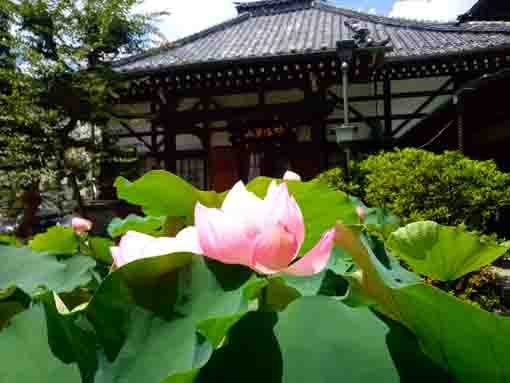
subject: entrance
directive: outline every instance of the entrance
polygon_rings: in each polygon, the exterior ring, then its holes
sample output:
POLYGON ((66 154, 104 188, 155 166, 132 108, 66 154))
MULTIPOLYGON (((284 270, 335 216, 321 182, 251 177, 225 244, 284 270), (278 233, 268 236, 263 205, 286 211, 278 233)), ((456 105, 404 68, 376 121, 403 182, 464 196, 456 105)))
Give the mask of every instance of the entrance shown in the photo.
POLYGON ((264 176, 274 178, 281 178, 286 171, 291 169, 292 157, 292 148, 295 144, 296 140, 295 134, 288 124, 280 121, 267 122, 268 127, 264 128, 258 127, 244 129, 240 138, 240 172, 242 178, 246 183, 260 176, 264 176))

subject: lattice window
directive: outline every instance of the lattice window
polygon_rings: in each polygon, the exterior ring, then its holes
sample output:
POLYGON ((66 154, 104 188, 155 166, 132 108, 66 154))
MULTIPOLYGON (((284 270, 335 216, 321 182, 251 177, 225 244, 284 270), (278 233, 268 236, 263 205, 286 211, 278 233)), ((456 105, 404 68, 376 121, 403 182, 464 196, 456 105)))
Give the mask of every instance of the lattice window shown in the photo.
POLYGON ((206 174, 205 170, 206 168, 206 161, 201 158, 191 158, 187 159, 176 160, 176 165, 177 175, 184 179, 194 186, 203 190, 207 189, 206 174))

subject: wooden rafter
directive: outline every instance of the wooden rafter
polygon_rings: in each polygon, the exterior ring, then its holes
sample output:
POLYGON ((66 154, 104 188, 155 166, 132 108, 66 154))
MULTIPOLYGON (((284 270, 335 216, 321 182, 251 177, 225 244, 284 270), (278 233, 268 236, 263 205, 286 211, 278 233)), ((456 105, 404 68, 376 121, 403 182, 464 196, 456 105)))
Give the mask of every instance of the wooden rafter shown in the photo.
MULTIPOLYGON (((143 144, 144 144, 147 149, 153 153, 154 149, 151 144, 144 140, 142 136, 138 135, 136 131, 135 131, 126 123, 122 121, 119 121, 122 127, 130 133, 129 137, 133 137, 143 144)), ((117 137, 119 137, 118 134, 117 137)))

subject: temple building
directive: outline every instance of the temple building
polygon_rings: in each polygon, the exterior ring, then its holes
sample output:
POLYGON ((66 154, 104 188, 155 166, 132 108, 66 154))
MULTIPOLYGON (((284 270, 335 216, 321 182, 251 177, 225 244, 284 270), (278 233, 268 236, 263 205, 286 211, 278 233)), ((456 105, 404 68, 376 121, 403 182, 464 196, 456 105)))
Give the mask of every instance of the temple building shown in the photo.
POLYGON ((505 149, 510 142, 510 131, 505 128, 509 109, 506 105, 507 71, 510 67, 510 25, 507 6, 494 13, 483 6, 491 1, 482 1, 453 23, 425 22, 391 18, 340 8, 319 0, 263 0, 237 4, 238 17, 146 53, 116 61, 114 67, 120 77, 130 82, 129 90, 119 99, 118 109, 130 114, 130 123, 114 123, 115 138, 120 146, 134 145, 140 153, 151 161, 187 179, 198 187, 224 191, 240 178, 246 181, 260 175, 279 177, 289 168, 309 178, 328 168, 346 165, 349 159, 360 158, 384 148, 411 146, 433 150, 458 149, 475 158, 494 158, 510 168, 510 157, 505 149))

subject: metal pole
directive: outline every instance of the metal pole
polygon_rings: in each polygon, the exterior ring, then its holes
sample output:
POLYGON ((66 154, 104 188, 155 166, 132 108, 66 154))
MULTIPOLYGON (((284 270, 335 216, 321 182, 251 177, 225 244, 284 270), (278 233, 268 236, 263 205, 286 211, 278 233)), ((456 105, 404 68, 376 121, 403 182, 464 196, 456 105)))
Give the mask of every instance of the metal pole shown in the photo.
POLYGON ((349 65, 348 63, 344 61, 341 66, 342 72, 342 89, 343 93, 344 113, 344 125, 348 126, 349 124, 349 115, 348 88, 348 83, 349 65))

